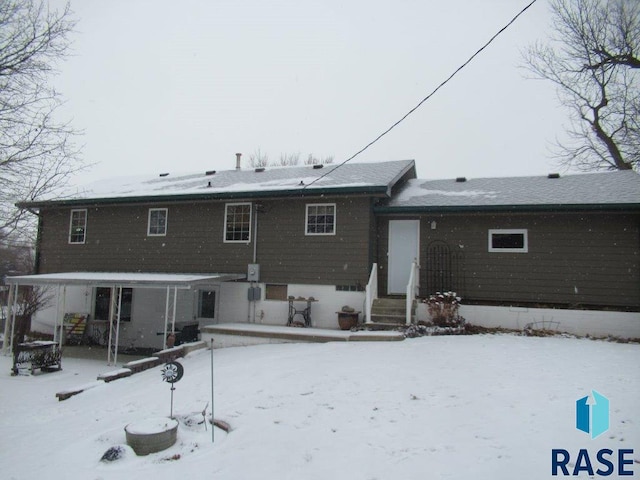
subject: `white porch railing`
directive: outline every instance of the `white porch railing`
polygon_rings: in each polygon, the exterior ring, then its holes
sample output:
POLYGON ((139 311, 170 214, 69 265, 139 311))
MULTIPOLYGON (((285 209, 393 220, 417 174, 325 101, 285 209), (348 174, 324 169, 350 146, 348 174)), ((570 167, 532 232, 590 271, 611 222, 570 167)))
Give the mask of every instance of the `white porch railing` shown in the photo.
POLYGON ((378 298, 378 282, 377 269, 378 271, 377 263, 374 263, 372 267, 371 273, 366 288, 365 293, 366 297, 365 304, 365 323, 372 323, 371 316, 373 303, 376 298, 378 298))
POLYGON ((409 325, 412 323, 412 311, 413 303, 418 293, 419 267, 417 260, 414 260, 411 266, 411 270, 409 280, 406 289, 406 324, 409 325))

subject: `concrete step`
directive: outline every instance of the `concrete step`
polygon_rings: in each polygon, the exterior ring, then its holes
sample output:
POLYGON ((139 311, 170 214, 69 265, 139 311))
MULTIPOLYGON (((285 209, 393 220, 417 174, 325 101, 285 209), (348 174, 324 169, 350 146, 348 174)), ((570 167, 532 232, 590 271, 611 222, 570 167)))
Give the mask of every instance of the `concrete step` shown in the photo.
POLYGON ((364 325, 367 329, 378 331, 390 331, 395 330, 402 326, 404 322, 402 324, 393 322, 392 323, 382 322, 375 322, 373 323, 368 323, 364 325))
POLYGON ((372 312, 371 321, 375 323, 392 323, 397 325, 406 323, 406 316, 404 313, 398 314, 383 314, 372 312))

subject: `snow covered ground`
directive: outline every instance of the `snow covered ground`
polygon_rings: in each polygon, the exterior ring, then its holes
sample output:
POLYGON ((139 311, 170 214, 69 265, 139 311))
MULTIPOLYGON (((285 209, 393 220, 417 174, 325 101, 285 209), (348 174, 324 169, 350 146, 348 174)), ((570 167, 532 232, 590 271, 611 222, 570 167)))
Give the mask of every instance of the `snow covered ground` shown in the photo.
POLYGON ((101 463, 100 458, 112 446, 125 444, 124 428, 128 423, 170 413, 170 386, 162 381, 159 368, 95 387, 60 403, 54 393, 95 381, 97 374, 109 370, 102 361, 63 359, 63 372, 10 377, 10 358, 0 356, 0 478, 25 480, 37 478, 99 480, 139 478, 167 479, 417 479, 543 479, 551 477, 551 449, 564 448, 575 456, 580 448, 588 449, 594 460, 597 449, 633 449, 634 464, 625 466, 640 475, 640 408, 640 345, 567 338, 534 338, 509 335, 482 335, 457 337, 426 337, 394 342, 265 345, 214 350, 215 417, 231 424, 231 433, 215 430, 215 444, 197 419, 211 397, 210 351, 198 351, 181 360, 186 373, 175 389, 174 414, 182 420, 175 447, 141 458, 129 451, 122 460, 101 463), (575 428, 575 401, 595 389, 610 399, 610 430, 594 440, 575 428))

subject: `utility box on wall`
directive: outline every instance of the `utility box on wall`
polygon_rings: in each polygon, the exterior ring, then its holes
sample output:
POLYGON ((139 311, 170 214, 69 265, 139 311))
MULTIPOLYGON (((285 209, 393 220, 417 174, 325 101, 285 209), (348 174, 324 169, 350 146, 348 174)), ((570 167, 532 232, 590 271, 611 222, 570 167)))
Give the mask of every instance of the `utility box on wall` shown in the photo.
POLYGON ((260 273, 260 265, 258 264, 249 264, 248 266, 247 277, 247 281, 253 282, 257 282, 259 281, 260 273))
POLYGON ((248 290, 248 300, 251 301, 260 301, 261 299, 261 288, 259 287, 250 287, 248 290))

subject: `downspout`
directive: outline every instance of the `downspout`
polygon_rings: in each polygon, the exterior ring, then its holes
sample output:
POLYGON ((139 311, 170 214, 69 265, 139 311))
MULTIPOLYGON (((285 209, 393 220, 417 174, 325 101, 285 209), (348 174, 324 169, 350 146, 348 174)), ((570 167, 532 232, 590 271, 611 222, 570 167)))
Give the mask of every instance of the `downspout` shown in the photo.
POLYGON ((42 217, 39 212, 31 209, 26 209, 31 213, 37 216, 38 220, 37 230, 36 234, 35 247, 34 269, 33 273, 38 274, 40 270, 40 247, 41 243, 42 221, 42 217))
MULTIPOLYGON (((258 204, 254 203, 252 206, 252 214, 254 211, 253 226, 253 253, 252 262, 254 265, 257 261, 257 250, 258 228, 258 204)), ((256 301, 252 295, 252 300, 248 302, 248 312, 247 323, 255 323, 256 313, 256 301), (252 304, 253 306, 253 314, 252 311, 252 304)), ((252 281, 250 283, 250 288, 253 289, 256 283, 252 281)))

